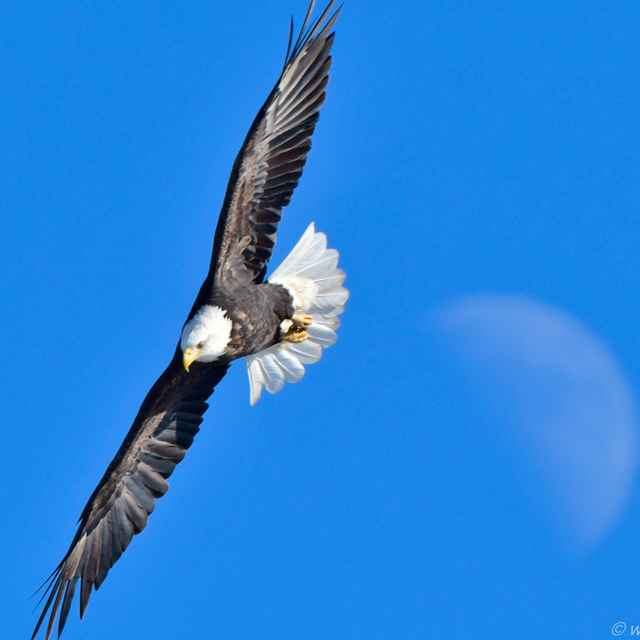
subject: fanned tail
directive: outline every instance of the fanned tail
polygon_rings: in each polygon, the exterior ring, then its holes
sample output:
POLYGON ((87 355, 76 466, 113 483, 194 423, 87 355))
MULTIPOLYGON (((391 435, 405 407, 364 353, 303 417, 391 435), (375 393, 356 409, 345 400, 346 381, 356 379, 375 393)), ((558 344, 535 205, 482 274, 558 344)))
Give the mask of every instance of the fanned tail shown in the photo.
POLYGON ((327 239, 325 234, 316 232, 312 222, 292 251, 267 280, 272 284, 280 284, 289 290, 293 297, 295 312, 311 315, 314 319, 307 331, 308 337, 303 343, 282 342, 246 358, 251 390, 251 405, 255 404, 261 395, 263 388, 272 393, 280 391, 286 382, 297 382, 305 375, 304 365, 313 363, 320 359, 323 349, 332 345, 337 341, 336 329, 341 325, 337 316, 343 311, 350 292, 341 285, 346 277, 344 272, 337 267, 339 255, 335 249, 327 249, 327 239))

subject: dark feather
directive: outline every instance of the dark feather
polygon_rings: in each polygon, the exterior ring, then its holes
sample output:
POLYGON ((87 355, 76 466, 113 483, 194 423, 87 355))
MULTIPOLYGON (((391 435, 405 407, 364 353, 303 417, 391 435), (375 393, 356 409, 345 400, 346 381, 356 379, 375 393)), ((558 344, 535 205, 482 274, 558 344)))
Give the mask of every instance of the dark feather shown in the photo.
POLYGON ((72 578, 67 584, 60 614, 58 632, 59 637, 64 627, 65 626, 73 599, 78 578, 72 578))
MULTIPOLYGON (((84 574, 81 579, 80 607, 80 618, 83 619, 88 605, 91 594, 92 584, 91 580, 84 574)), ((54 610, 51 617, 54 617, 55 610, 54 610)), ((48 634, 46 639, 48 640, 48 634)))

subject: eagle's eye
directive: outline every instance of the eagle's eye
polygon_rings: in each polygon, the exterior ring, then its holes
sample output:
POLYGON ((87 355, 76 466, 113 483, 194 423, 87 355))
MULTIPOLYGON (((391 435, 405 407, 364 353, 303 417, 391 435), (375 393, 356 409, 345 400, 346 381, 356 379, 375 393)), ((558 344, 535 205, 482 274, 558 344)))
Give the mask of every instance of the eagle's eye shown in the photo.
POLYGON ((204 342, 201 342, 196 345, 197 349, 203 349, 204 346, 204 342))

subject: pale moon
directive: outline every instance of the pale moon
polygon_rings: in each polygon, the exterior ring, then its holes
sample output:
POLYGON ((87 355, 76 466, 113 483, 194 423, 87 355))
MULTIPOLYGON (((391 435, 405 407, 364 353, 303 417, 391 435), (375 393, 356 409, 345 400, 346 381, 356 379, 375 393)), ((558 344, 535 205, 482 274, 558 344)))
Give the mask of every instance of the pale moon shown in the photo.
POLYGON ((629 498, 636 471, 638 446, 636 415, 631 390, 610 349, 580 322, 563 311, 523 296, 479 296, 470 296, 440 307, 433 317, 435 327, 447 337, 446 341, 468 373, 470 383, 480 386, 487 399, 504 417, 504 425, 520 443, 519 452, 547 481, 540 483, 540 494, 546 497, 570 543, 577 548, 589 547, 603 538, 619 519, 629 498))

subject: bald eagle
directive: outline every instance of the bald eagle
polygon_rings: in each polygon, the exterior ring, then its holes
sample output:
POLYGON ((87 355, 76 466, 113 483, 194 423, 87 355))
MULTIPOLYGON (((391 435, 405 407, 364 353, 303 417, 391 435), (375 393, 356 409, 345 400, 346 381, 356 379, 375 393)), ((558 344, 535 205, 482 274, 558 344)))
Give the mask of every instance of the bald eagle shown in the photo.
POLYGON ((327 86, 334 33, 329 33, 341 9, 330 15, 333 0, 318 19, 311 23, 312 1, 297 40, 292 43, 292 29, 283 72, 254 121, 233 166, 215 234, 210 269, 184 325, 173 358, 145 398, 129 432, 81 514, 79 527, 65 556, 43 587, 46 602, 31 639, 35 638, 48 612, 47 640, 59 614, 58 635, 63 631, 79 580, 80 618, 84 616, 93 587, 97 590, 133 538, 144 529, 158 499, 169 490, 167 480, 192 443, 208 407, 206 402, 234 359, 246 358, 249 376, 251 404, 257 402, 264 388, 275 394, 287 382, 297 382, 304 374, 304 365, 319 360, 323 348, 333 345, 348 292, 342 285, 345 275, 337 266, 338 252, 327 248, 326 237, 311 224, 287 258, 265 282, 266 268, 275 243, 277 226, 302 173, 327 86))

